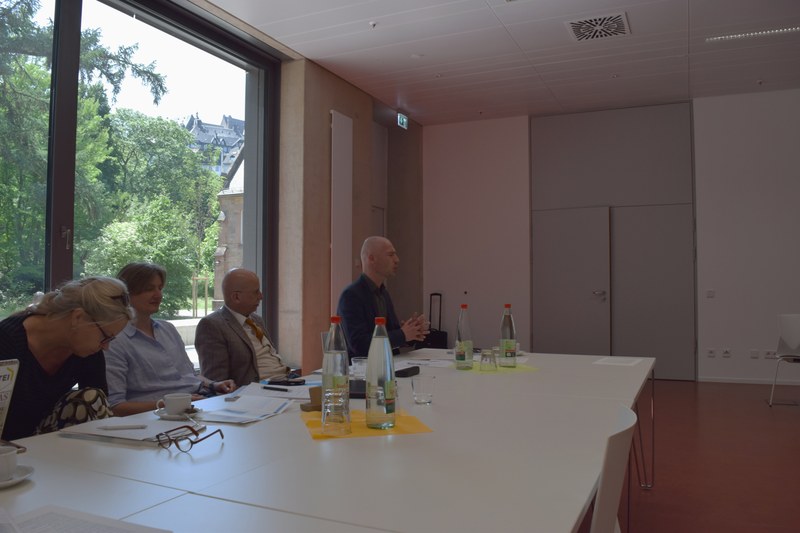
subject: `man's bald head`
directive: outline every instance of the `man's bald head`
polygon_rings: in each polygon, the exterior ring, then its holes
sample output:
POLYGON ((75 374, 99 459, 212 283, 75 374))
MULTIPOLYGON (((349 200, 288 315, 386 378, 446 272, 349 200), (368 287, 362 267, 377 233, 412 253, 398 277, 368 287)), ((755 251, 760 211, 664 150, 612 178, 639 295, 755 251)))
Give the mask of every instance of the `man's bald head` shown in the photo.
POLYGON ((384 237, 380 236, 371 236, 366 239, 362 245, 361 254, 362 272, 372 279, 378 286, 383 283, 389 278, 396 274, 399 263, 399 258, 394 247, 390 241, 384 237))
POLYGON ((249 270, 241 268, 236 268, 229 271, 222 280, 222 289, 225 305, 232 310, 237 312, 247 317, 256 310, 262 299, 261 284, 257 274, 249 270))

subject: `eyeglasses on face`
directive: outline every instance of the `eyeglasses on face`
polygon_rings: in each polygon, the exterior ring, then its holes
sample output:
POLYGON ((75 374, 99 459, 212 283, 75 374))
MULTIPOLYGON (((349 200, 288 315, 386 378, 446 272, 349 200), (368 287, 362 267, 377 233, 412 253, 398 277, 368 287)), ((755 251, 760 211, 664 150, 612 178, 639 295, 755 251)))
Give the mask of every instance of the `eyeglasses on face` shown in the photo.
POLYGON ((217 434, 224 440, 224 434, 220 428, 200 438, 199 433, 195 428, 187 425, 183 425, 168 431, 157 434, 156 438, 159 446, 167 450, 173 444, 182 452, 187 452, 191 450, 193 446, 217 434))
POLYGON ((116 338, 116 335, 111 335, 107 332, 101 327, 99 322, 95 320, 92 316, 87 313, 85 314, 90 318, 92 322, 97 328, 102 336, 101 341, 100 339, 99 345, 103 346, 109 343, 116 338))
POLYGON ((116 335, 109 335, 96 321, 92 323, 94 323, 100 332, 102 336, 102 338, 99 344, 104 345, 109 343, 116 338, 116 335))

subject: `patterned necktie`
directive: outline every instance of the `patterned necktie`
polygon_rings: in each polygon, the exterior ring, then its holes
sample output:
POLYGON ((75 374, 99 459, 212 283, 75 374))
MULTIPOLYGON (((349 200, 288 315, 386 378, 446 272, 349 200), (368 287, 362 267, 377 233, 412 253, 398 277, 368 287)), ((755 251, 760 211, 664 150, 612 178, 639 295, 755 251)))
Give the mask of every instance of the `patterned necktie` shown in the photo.
POLYGON ((253 331, 259 341, 263 341, 264 334, 260 327, 249 317, 244 321, 253 331))

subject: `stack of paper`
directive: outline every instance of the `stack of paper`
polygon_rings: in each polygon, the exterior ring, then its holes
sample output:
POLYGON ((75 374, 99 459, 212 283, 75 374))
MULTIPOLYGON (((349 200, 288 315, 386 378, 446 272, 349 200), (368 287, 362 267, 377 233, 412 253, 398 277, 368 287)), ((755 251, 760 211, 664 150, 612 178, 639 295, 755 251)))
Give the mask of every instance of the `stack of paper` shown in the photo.
POLYGON ((5 508, 0 508, 0 531, 18 533, 39 533, 43 532, 54 533, 93 532, 168 533, 167 530, 153 528, 121 521, 57 506, 49 505, 34 510, 17 517, 12 517, 5 508))
POLYGON ((241 388, 225 398, 225 404, 223 408, 198 413, 195 418, 207 422, 219 422, 243 424, 265 419, 283 412, 292 402, 287 399, 273 396, 267 391, 262 389, 260 384, 255 383, 241 388))
POLYGON ((60 436, 133 443, 157 445, 156 435, 187 425, 191 426, 198 432, 204 431, 206 426, 190 420, 178 421, 169 421, 158 419, 142 421, 138 416, 134 423, 127 418, 118 418, 114 417, 92 421, 64 428, 59 431, 60 436))

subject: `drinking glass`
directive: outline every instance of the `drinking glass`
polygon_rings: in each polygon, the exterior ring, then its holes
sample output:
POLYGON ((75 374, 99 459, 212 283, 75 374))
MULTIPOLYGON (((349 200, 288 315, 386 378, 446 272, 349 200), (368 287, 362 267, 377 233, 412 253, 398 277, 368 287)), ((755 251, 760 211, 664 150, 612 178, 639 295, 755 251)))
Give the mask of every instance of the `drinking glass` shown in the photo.
POLYGON ((499 352, 499 348, 495 348, 491 349, 482 349, 481 351, 480 370, 490 372, 497 371, 497 362, 495 349, 499 352))

